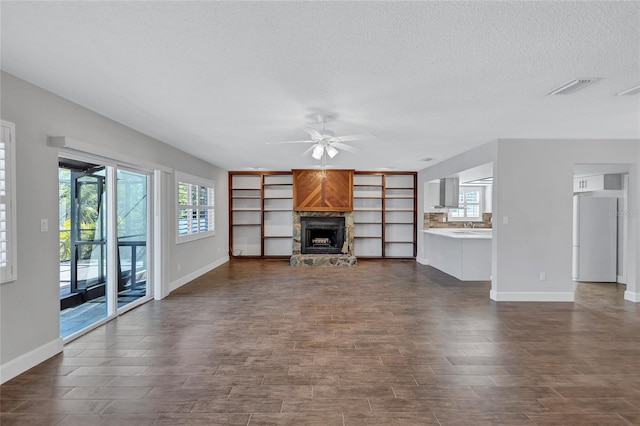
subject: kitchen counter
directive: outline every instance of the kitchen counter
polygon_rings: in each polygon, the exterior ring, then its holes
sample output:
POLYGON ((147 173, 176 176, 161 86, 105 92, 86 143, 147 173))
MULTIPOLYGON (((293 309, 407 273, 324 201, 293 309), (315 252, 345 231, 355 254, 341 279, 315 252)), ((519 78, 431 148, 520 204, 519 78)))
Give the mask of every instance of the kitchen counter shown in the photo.
POLYGON ((451 238, 474 239, 492 239, 492 229, 482 228, 477 229, 469 228, 430 228, 422 231, 425 233, 447 237, 451 238))
POLYGON ((490 281, 491 273, 492 229, 451 228, 436 228, 423 230, 425 241, 425 252, 427 260, 427 264, 463 281, 490 281))

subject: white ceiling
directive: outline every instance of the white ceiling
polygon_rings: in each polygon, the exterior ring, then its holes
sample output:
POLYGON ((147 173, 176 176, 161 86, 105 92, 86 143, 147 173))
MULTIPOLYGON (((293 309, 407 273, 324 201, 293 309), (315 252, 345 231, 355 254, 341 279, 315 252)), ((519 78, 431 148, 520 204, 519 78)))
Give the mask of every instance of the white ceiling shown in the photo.
POLYGON ((270 141, 306 138, 302 125, 313 125, 317 112, 328 113, 335 118, 326 126, 339 134, 375 133, 376 140, 353 142, 363 149, 357 154, 343 152, 328 163, 332 166, 368 170, 387 167, 415 171, 455 154, 497 138, 640 138, 640 96, 611 96, 640 82, 640 2, 17 2, 1 1, 1 67, 5 71, 224 168, 236 170, 251 166, 272 169, 307 168, 319 162, 301 155, 307 145, 265 145, 270 141), (544 96, 553 88, 576 77, 602 77, 597 83, 570 96, 544 96), (437 159, 431 163, 420 162, 425 156, 437 159))

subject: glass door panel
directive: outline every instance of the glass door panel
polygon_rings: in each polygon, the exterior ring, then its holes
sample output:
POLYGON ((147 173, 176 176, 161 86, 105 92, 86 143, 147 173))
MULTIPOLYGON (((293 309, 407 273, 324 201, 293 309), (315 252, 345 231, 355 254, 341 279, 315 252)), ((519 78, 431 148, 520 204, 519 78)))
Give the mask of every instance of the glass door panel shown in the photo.
POLYGON ((117 173, 117 224, 118 246, 118 308, 122 307, 148 295, 149 264, 148 259, 148 187, 149 180, 148 175, 120 169, 117 173))
POLYGON ((106 288, 107 261, 106 248, 107 241, 106 226, 106 196, 105 167, 79 161, 61 160, 59 171, 59 228, 60 250, 60 307, 61 311, 60 324, 62 337, 66 337, 107 317, 106 288))

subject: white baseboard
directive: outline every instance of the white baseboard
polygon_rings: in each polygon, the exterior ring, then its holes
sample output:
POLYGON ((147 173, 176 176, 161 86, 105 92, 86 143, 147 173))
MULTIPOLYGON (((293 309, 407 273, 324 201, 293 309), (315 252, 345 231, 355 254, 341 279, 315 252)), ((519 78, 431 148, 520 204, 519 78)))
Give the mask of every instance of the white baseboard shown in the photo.
POLYGON ((0 365, 0 385, 23 373, 44 361, 63 351, 63 341, 61 338, 57 338, 12 360, 0 365))
POLYGON ((616 282, 620 284, 626 284, 626 277, 622 276, 623 275, 618 275, 616 279, 616 282))
POLYGON ((556 302, 574 302, 574 294, 570 292, 499 292, 492 290, 490 292, 490 299, 499 302, 556 302))
POLYGON ((427 266, 429 265, 428 260, 427 258, 416 257, 416 262, 422 265, 426 265, 427 266))
POLYGON ((170 283, 169 284, 169 292, 171 292, 193 280, 218 267, 226 263, 230 260, 229 256, 226 256, 220 259, 219 259, 214 262, 207 265, 170 283))
POLYGON ((625 291, 624 294, 624 299, 628 301, 636 302, 636 303, 640 302, 640 293, 628 291, 625 291))

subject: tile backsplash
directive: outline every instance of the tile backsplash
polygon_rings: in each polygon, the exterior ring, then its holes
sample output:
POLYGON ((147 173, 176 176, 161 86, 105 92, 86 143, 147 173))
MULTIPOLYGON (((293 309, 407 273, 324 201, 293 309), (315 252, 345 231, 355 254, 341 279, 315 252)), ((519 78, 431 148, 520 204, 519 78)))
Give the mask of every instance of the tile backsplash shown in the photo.
MULTIPOLYGON (((423 229, 436 228, 463 228, 467 221, 443 221, 449 214, 446 212, 428 212, 424 214, 423 229)), ((492 219, 492 213, 482 213, 482 221, 476 221, 472 222, 475 228, 492 228, 491 217, 492 219)))

